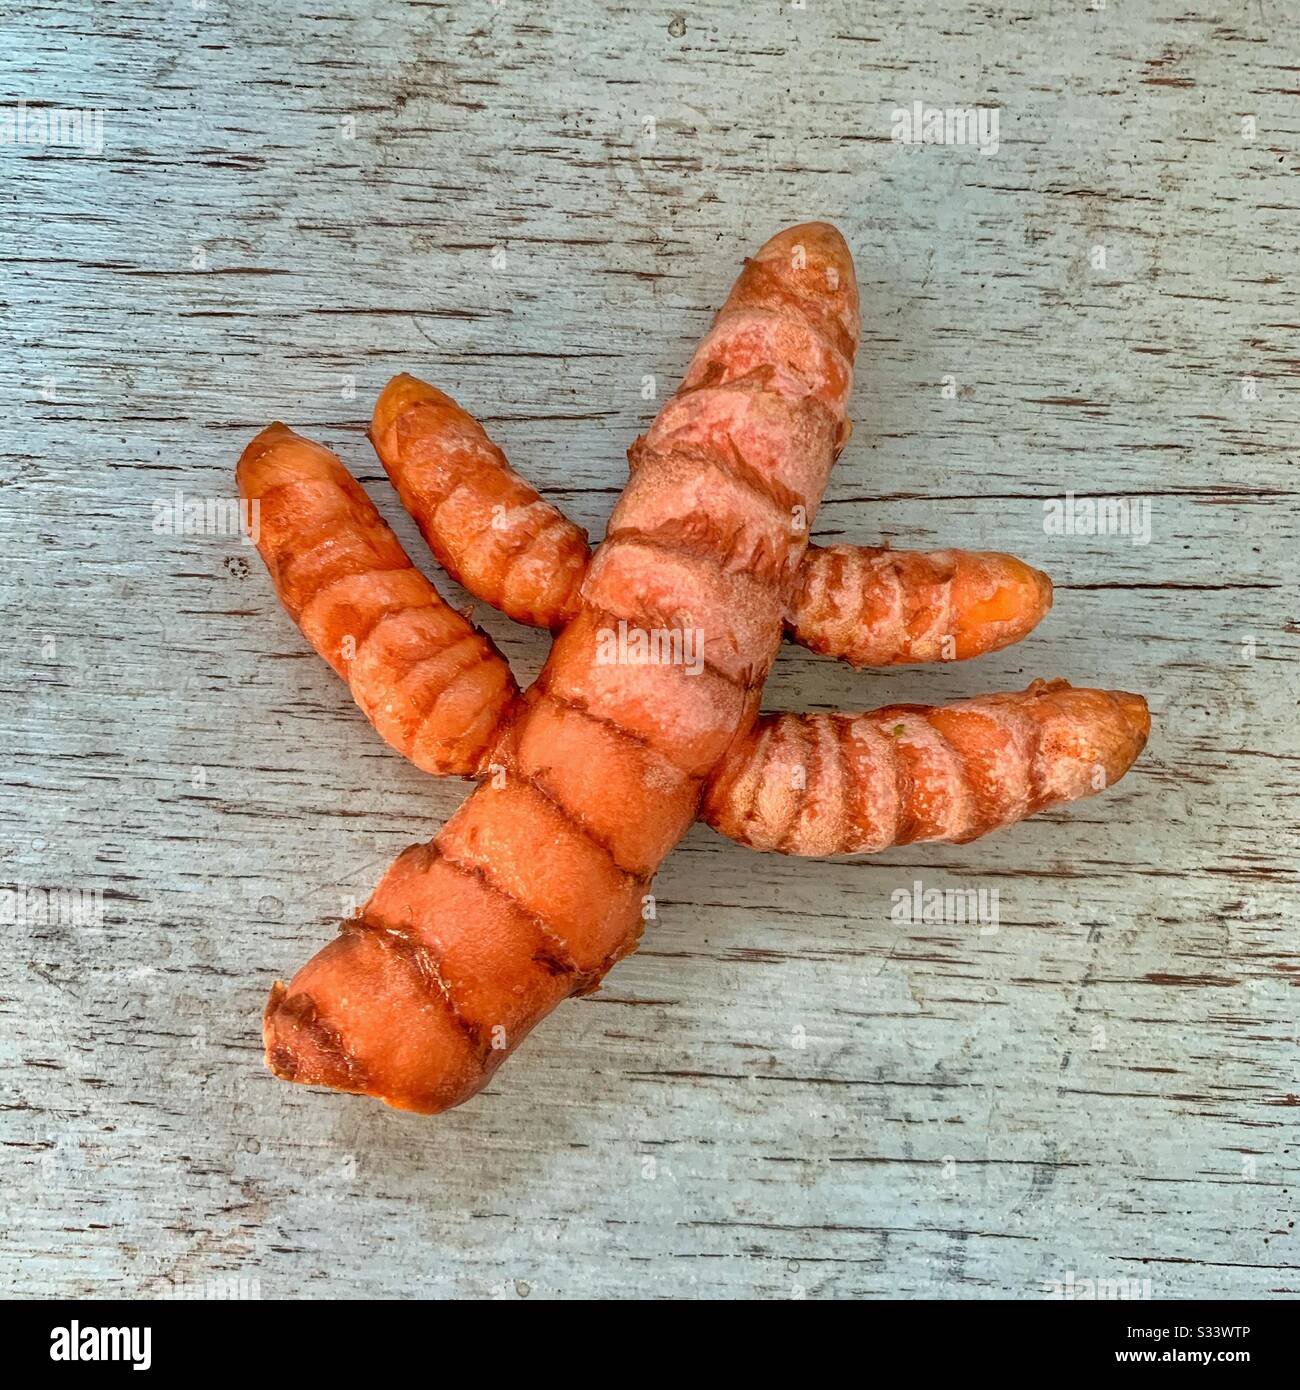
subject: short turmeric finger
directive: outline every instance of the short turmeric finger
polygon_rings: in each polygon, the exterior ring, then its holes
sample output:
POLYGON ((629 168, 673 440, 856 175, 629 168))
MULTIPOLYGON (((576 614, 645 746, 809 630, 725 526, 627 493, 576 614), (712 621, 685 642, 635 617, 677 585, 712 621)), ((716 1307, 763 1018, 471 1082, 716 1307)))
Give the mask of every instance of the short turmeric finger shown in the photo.
POLYGON ((376 402, 370 439, 401 498, 442 567, 468 590, 519 622, 559 630, 577 614, 579 589, 591 557, 585 534, 511 469, 504 455, 474 418, 438 389, 403 373, 392 380, 376 402))
POLYGON ((998 553, 949 550, 926 553, 840 545, 824 548, 809 546, 786 618, 789 638, 808 648, 860 667, 968 659, 1009 646, 1032 630, 1052 606, 1052 585, 1048 576, 1012 556, 998 553))
POLYGON ((240 497, 257 509, 257 544, 282 602, 310 642, 350 686, 354 699, 385 740, 424 770, 437 774, 473 775, 496 740, 519 692, 507 664, 489 639, 448 606, 410 560, 359 484, 331 452, 277 422, 261 432, 246 448, 236 469, 240 497))
POLYGON ((1146 744, 1151 720, 1143 698, 1126 692, 1073 688, 1065 681, 1035 682, 1024 692, 986 696, 943 707, 895 706, 864 714, 764 715, 711 778, 700 817, 726 836, 752 848, 806 856, 870 853, 917 841, 967 841, 1047 808, 1101 791, 1123 776, 1146 744))

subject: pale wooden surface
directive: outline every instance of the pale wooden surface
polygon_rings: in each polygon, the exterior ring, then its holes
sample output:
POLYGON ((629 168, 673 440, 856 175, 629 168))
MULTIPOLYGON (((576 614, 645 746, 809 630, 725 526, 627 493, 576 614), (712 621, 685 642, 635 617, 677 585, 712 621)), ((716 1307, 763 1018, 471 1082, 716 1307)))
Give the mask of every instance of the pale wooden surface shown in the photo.
MULTIPOLYGON (((0 977, 5 1290, 126 1294, 237 1273, 271 1296, 1040 1296, 1044 1279, 1149 1277, 1155 1297, 1297 1291, 1296 713, 1296 183, 1300 33, 1284 5, 1005 4, 741 6, 426 4, 349 0, 325 8, 150 4, 27 6, 6 48, 11 96, 107 108, 105 154, 1 148, 5 333, 5 883, 104 888, 106 931, 7 925, 0 977), (656 409, 639 394, 645 373, 669 390, 746 252, 782 225, 814 215, 837 221, 857 253, 865 326, 852 441, 832 482, 818 536, 1011 549, 1054 574, 1057 608, 1025 646, 969 665, 864 676, 788 649, 768 689, 769 706, 854 707, 1018 687, 1037 674, 1148 692, 1157 729, 1138 770, 1106 796, 966 847, 911 848, 852 865, 760 858, 696 828, 660 874, 661 921, 600 994, 554 1015, 476 1102, 434 1122, 276 1082, 260 1067, 258 1020, 268 983, 302 963, 402 846, 431 834, 465 791, 428 780, 381 744, 278 607, 256 555, 230 539, 154 537, 152 499, 229 494, 237 451, 256 428, 280 417, 338 449, 422 557, 362 434, 375 392, 399 368, 430 376, 480 413, 520 466, 597 536, 625 477, 623 450, 656 409), (891 145, 891 108, 912 102, 1001 105, 1001 151, 891 145), (1067 491, 1152 498, 1153 540, 1045 537, 1041 500, 1067 491), (891 924, 890 893, 920 877, 929 886, 999 888, 1002 930, 891 924)), ((524 678, 538 668, 546 638, 484 615, 524 678)))

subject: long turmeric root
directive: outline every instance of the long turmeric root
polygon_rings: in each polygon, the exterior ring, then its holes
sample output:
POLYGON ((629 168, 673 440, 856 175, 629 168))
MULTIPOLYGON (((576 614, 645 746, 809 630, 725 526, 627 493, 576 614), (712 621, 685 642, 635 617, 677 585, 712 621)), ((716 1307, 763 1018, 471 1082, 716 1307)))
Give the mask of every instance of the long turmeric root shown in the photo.
POLYGON ((410 560, 363 490, 333 454, 277 422, 263 431, 247 446, 236 469, 240 496, 259 510, 258 547, 284 605, 313 646, 349 684, 355 701, 387 742, 426 771, 437 774, 475 774, 519 694, 509 668, 490 640, 449 607, 410 560))
POLYGON ((944 707, 892 706, 864 714, 766 715, 732 749, 711 781, 700 817, 729 838, 755 849, 810 856, 868 853, 917 841, 967 841, 1057 804, 1097 793, 1123 776, 1144 747, 1151 726, 1145 700, 1128 692, 1074 689, 1065 681, 1035 682, 1025 692, 981 697, 944 707))
POLYGON ((516 749, 505 777, 482 783, 433 843, 402 855, 353 925, 271 997, 263 1023, 269 1064, 280 1076, 375 1094, 397 1107, 433 1113, 473 1095, 532 1026, 564 996, 590 987, 638 940, 650 871, 695 817, 703 781, 754 716, 813 515, 847 426, 845 407, 858 331, 857 296, 851 258, 839 233, 822 223, 779 233, 747 265, 691 365, 686 388, 666 404, 637 451, 637 467, 584 582, 577 615, 561 634, 509 737, 516 749), (687 626, 703 633, 703 666, 604 664, 602 631, 621 621, 642 630, 687 626), (576 768, 560 763, 563 739, 575 739, 576 768))
MULTIPOLYGON (((377 401, 370 433, 380 460, 442 567, 470 591, 517 621, 558 631, 578 613, 578 592, 590 560, 586 535, 515 473, 478 422, 443 392, 404 373, 390 382, 377 401)), ((1033 629, 1051 607, 1052 589, 1049 577, 1007 554, 953 550, 923 553, 841 545, 825 548, 808 546, 785 620, 788 639, 857 667, 968 659, 1012 644, 1033 629)), ((683 384, 686 391, 703 379, 698 375, 683 384)))

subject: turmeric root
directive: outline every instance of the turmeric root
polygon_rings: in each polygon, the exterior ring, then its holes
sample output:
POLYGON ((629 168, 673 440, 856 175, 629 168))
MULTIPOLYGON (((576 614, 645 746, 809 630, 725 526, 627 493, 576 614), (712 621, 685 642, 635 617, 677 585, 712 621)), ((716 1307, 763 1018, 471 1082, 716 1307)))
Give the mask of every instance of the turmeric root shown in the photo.
POLYGON ((410 560, 361 487, 333 454, 277 422, 260 433, 246 448, 236 469, 240 497, 259 508, 258 547, 284 606, 319 653, 347 680, 357 704, 388 743, 423 769, 436 774, 474 775, 519 694, 507 664, 489 639, 448 606, 410 560))
MULTIPOLYGON (((697 814, 746 845, 806 854, 856 853, 919 839, 965 839, 1113 782, 1137 757, 1150 725, 1141 697, 1051 684, 937 710, 903 705, 861 716, 756 716, 785 622, 809 645, 859 663, 921 660, 977 654, 1028 632, 1051 599, 1046 578, 1006 556, 808 550, 806 536, 834 460, 849 434, 846 406, 859 327, 853 261, 835 228, 818 222, 780 232, 747 263, 676 393, 629 453, 633 474, 593 557, 581 533, 515 475, 475 422, 439 391, 402 376, 381 397, 371 437, 436 555, 473 591, 516 617, 559 629, 540 678, 520 697, 495 652, 475 656, 436 697, 437 767, 493 769, 433 841, 404 851, 356 918, 268 1001, 263 1027, 268 1065, 283 1078, 378 1096, 397 1108, 435 1113, 474 1095, 535 1024, 565 997, 590 991, 639 938, 652 873, 697 814), (610 656, 613 634, 638 634, 657 659, 610 656), (478 707, 458 683, 472 676, 489 690, 478 707)), ((258 438, 240 465, 241 492, 271 504, 261 550, 283 599, 312 642, 357 689, 359 656, 344 659, 339 633, 374 634, 442 601, 407 577, 396 594, 389 572, 410 573, 410 563, 337 459, 277 426, 258 438)), ((405 729, 411 723, 401 662, 389 658, 364 693, 373 708, 405 729)))
POLYGON ((980 697, 937 709, 900 704, 864 714, 763 715, 745 738, 738 741, 711 780, 700 817, 728 837, 752 848, 808 856, 867 853, 919 841, 967 841, 1056 804, 1097 793, 1122 777, 1145 746, 1151 723, 1144 699, 1126 692, 1076 689, 1064 681, 1035 682, 1025 692, 980 697))
POLYGON ((792 638, 813 651, 840 659, 855 667, 881 667, 906 663, 963 660, 1003 648, 1025 637, 1051 608, 1052 585, 1048 576, 1007 554, 950 550, 924 553, 839 545, 823 549, 811 545, 802 565, 787 620, 792 638))
POLYGON ((833 227, 811 224, 778 234, 747 265, 687 374, 697 385, 668 400, 640 447, 634 486, 623 495, 582 587, 577 617, 563 629, 530 699, 510 732, 518 747, 543 746, 514 757, 504 777, 483 782, 435 840, 400 857, 353 925, 271 997, 263 1024, 269 1065, 283 1077, 375 1094, 396 1107, 433 1113, 472 1096, 539 1019, 566 995, 591 988, 640 937, 644 896, 661 847, 674 843, 694 819, 704 780, 756 713, 761 686, 779 645, 782 619, 807 536, 801 519, 813 517, 846 425, 845 407, 858 331, 856 284, 847 247, 833 227), (601 664, 599 630, 620 619, 643 629, 680 625, 684 612, 703 635, 703 667, 601 664), (555 775, 545 730, 580 726, 581 776, 555 775), (628 809, 621 821, 601 816, 606 805, 628 809))
POLYGON ((476 420, 444 393, 404 373, 390 381, 375 406, 370 438, 396 490, 441 566, 462 585, 518 622, 559 630, 578 613, 577 594, 591 557, 585 534, 516 474, 476 420))
MULTIPOLYGON (((590 563, 586 534, 519 477, 476 420, 443 392, 404 373, 387 384, 376 405, 370 436, 389 476, 443 568, 477 596, 518 621, 558 631, 578 613, 578 590, 590 563)), ((999 649, 1025 637, 1050 609, 1052 593, 1049 577, 1007 554, 953 550, 924 553, 841 545, 825 548, 808 546, 785 620, 788 639, 858 667, 969 658, 999 649)), ((718 369, 705 365, 682 386, 687 391, 718 369)), ((682 473, 694 473, 690 459, 681 461, 682 473)))

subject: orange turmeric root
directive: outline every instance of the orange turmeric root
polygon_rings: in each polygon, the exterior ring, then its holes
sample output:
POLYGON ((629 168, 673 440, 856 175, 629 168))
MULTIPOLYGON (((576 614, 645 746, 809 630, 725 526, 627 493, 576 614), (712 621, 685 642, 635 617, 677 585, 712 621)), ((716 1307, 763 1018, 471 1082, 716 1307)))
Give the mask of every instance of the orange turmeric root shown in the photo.
POLYGON ((578 613, 578 590, 591 558, 586 535, 513 471, 479 423, 443 392, 404 373, 390 381, 375 406, 370 437, 396 490, 443 569, 470 591, 519 622, 559 630, 578 613))
MULTIPOLYGON (((370 435, 383 465, 442 567, 470 591, 517 621, 558 631, 577 614, 579 589, 590 560, 586 534, 513 472, 479 423, 443 392, 405 373, 387 384, 376 405, 370 435)), ((859 667, 973 658, 1017 642, 1036 626, 1051 606, 1052 586, 1048 576, 1007 554, 953 550, 923 553, 841 545, 824 548, 809 545, 785 620, 789 640, 859 667)))
POLYGON ((637 468, 583 583, 577 615, 562 631, 526 706, 512 727, 506 775, 481 784, 433 842, 400 856, 354 923, 272 996, 263 1021, 268 1063, 282 1077, 373 1094, 400 1108, 436 1113, 473 1095, 542 1016, 567 995, 591 988, 638 941, 651 871, 695 818, 704 781, 756 713, 761 686, 779 646, 782 620, 813 516, 847 426, 845 408, 858 332, 857 294, 851 258, 839 233, 823 223, 779 233, 747 264, 688 372, 688 388, 668 401, 639 447, 637 468), (621 620, 639 629, 681 628, 684 614, 702 635, 703 667, 602 663, 603 631, 621 620))
MULTIPOLYGON (((849 250, 833 227, 816 222, 779 233, 747 264, 676 393, 631 451, 632 477, 591 560, 583 537, 515 475, 476 424, 447 398, 409 377, 393 383, 376 413, 374 442, 434 549, 473 590, 509 611, 560 629, 540 678, 520 697, 492 651, 449 679, 483 679, 493 693, 481 701, 435 696, 438 765, 494 769, 434 840, 402 853, 356 918, 269 1000, 263 1021, 267 1063, 280 1077, 378 1096, 395 1107, 433 1114, 474 1095, 540 1018, 565 997, 594 989, 612 964, 636 946, 654 870, 698 813, 746 844, 796 853, 854 853, 915 839, 968 838, 1045 806, 1102 788, 1129 767, 1149 727, 1141 697, 1049 685, 936 710, 904 706, 863 716, 755 717, 787 614, 808 639, 854 659, 930 660, 941 635, 972 653, 1011 640, 1050 595, 1033 572, 1006 557, 807 558, 807 529, 849 428, 845 410, 858 334, 857 290, 849 250), (661 642, 655 661, 609 655, 629 634, 661 642), (950 633, 940 634, 929 613, 942 603, 950 633), (856 604, 858 627, 838 627, 856 604)), ((334 456, 273 426, 241 460, 241 491, 270 505, 261 548, 283 599, 310 639, 357 688, 357 657, 343 661, 340 632, 378 633, 412 606, 389 596, 387 574, 410 564, 334 456), (341 593, 359 612, 332 615, 341 593), (266 476, 251 470, 274 449, 266 476)), ((389 669, 367 696, 382 688, 403 709, 401 672, 389 669)))
POLYGON ((840 545, 824 548, 809 546, 787 618, 791 638, 814 651, 840 659, 855 667, 881 667, 899 664, 968 659, 1003 648, 1026 637, 1051 607, 1052 587, 1049 577, 1014 557, 1000 553, 948 550, 925 553, 840 545))
POLYGON ((450 608, 410 560, 361 487, 333 454, 277 422, 260 433, 246 448, 236 469, 240 497, 258 509, 258 548, 284 605, 313 646, 348 683, 356 702, 386 741, 428 773, 470 775, 477 772, 519 693, 507 664, 490 640, 450 608))
POLYGON ((892 706, 864 714, 763 715, 746 737, 736 743, 711 780, 700 817, 727 837, 755 849, 810 856, 869 853, 918 841, 967 841, 1057 804, 1099 792, 1123 776, 1146 744, 1151 722, 1144 699, 1128 692, 1074 689, 1065 681, 1036 682, 1024 692, 980 697, 944 707, 892 706))

